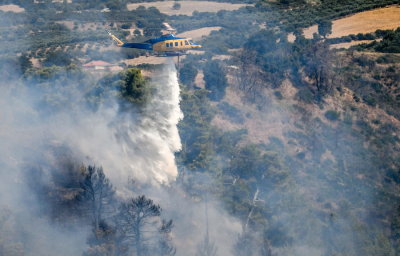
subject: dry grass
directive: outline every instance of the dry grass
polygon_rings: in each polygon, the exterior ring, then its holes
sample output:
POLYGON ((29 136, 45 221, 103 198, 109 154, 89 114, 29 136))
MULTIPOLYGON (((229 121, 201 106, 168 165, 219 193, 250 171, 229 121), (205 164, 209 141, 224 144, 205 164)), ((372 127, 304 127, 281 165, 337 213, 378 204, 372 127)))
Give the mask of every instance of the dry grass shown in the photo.
MULTIPOLYGON (((328 38, 333 38, 345 36, 352 34, 364 33, 368 33, 376 31, 378 29, 395 29, 400 26, 400 6, 389 6, 391 7, 382 8, 363 12, 355 14, 351 16, 333 21, 332 33, 328 38)), ((310 39, 313 38, 313 33, 318 33, 318 28, 316 24, 304 30, 305 37, 310 39)), ((288 38, 289 41, 293 42, 295 38, 291 33, 288 38)))
POLYGON ((215 27, 206 27, 194 30, 188 31, 178 34, 177 35, 177 36, 191 38, 194 40, 198 40, 202 38, 202 36, 208 36, 211 32, 212 31, 217 31, 221 29, 221 27, 217 26, 215 27))
POLYGON ((25 10, 25 9, 13 4, 8 4, 10 5, 4 5, 0 6, 0 10, 4 12, 9 12, 9 11, 17 13, 24 12, 25 10))
POLYGON ((136 9, 140 6, 149 7, 155 7, 161 12, 168 15, 181 15, 179 14, 191 16, 194 11, 205 12, 217 12, 220 10, 226 10, 230 11, 239 9, 241 7, 247 6, 247 4, 236 4, 224 3, 201 1, 180 1, 181 8, 179 10, 175 10, 171 7, 173 7, 174 1, 165 1, 161 2, 143 3, 127 4, 128 10, 132 10, 136 9))
MULTIPOLYGON (((374 41, 375 40, 359 40, 361 41, 356 41, 348 42, 344 43, 334 44, 330 46, 330 49, 338 49, 343 48, 347 49, 354 45, 356 45, 364 43, 370 43, 374 41)), ((381 39, 377 40, 375 41, 381 41, 379 40, 381 39)))
POLYGON ((253 105, 243 104, 242 99, 243 94, 231 86, 226 89, 226 95, 223 100, 236 107, 244 114, 242 115, 250 114, 250 116, 245 118, 244 124, 231 123, 229 120, 223 118, 220 114, 217 114, 211 123, 224 131, 245 128, 248 130, 247 140, 241 143, 251 142, 252 143, 262 143, 269 144, 269 137, 273 136, 282 139, 285 143, 286 141, 283 135, 283 129, 287 119, 281 108, 276 106, 272 108, 268 108, 264 111, 260 111, 253 105))
POLYGON ((41 64, 39 63, 39 59, 33 58, 30 59, 30 60, 32 63, 33 67, 37 68, 41 68, 41 64))
POLYGON ((168 58, 152 56, 147 57, 143 56, 140 56, 140 57, 132 59, 121 61, 129 65, 137 65, 146 63, 149 64, 165 64, 168 58))
POLYGON ((232 58, 232 56, 230 55, 214 55, 212 58, 212 60, 228 60, 232 58))
MULTIPOLYGON (((293 108, 293 104, 297 104, 306 110, 306 112, 311 114, 308 118, 313 119, 317 117, 329 125, 336 126, 337 124, 326 119, 325 114, 327 110, 334 109, 343 113, 345 108, 351 105, 356 106, 357 110, 357 117, 362 117, 369 120, 378 119, 383 123, 390 123, 399 128, 400 128, 400 121, 389 115, 381 109, 372 107, 360 102, 356 102, 353 98, 353 92, 346 88, 341 94, 337 92, 325 98, 324 108, 321 109, 315 105, 302 103, 294 99, 298 90, 286 79, 278 89, 284 97, 281 101, 274 98, 272 90, 266 90, 265 95, 269 100, 270 103, 260 112, 255 105, 243 104, 243 95, 232 83, 226 90, 226 95, 223 100, 234 106, 241 111, 243 115, 250 114, 246 117, 243 124, 239 124, 233 123, 223 117, 224 116, 218 113, 211 123, 224 131, 245 128, 248 130, 247 139, 240 143, 263 143, 268 144, 270 136, 277 137, 282 140, 287 145, 289 138, 284 137, 283 132, 288 130, 299 131, 303 131, 294 125, 294 121, 299 119, 298 111, 293 108)), ((290 155, 294 156, 299 152, 307 152, 306 147, 299 145, 287 147, 286 149, 290 155)), ((330 159, 336 161, 333 155, 328 151, 322 156, 322 160, 330 159)), ((306 159, 310 159, 311 155, 306 153, 306 159)), ((355 123, 352 128, 357 129, 355 123)))
POLYGON ((205 89, 205 81, 203 80, 204 76, 204 74, 202 70, 199 70, 197 75, 195 79, 195 85, 200 88, 205 89))

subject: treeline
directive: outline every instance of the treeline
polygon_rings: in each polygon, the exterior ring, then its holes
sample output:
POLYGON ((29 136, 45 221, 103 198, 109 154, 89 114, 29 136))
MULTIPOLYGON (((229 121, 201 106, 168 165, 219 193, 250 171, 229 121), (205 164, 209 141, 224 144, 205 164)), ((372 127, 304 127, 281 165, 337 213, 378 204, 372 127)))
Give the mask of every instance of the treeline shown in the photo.
MULTIPOLYGON (((285 30, 290 32, 295 30, 297 28, 305 28, 314 25, 320 20, 332 20, 360 12, 366 11, 400 3, 398 0, 384 0, 380 1, 368 0, 367 1, 361 0, 350 1, 338 0, 325 0, 315 5, 308 3, 301 6, 299 8, 285 9, 275 7, 279 10, 280 18, 283 22, 282 26, 285 30)), ((262 10, 268 11, 274 8, 274 3, 270 3, 266 2, 260 2, 257 6, 262 10)))
POLYGON ((376 52, 389 53, 400 53, 400 27, 395 30, 387 30, 383 35, 382 33, 383 39, 379 42, 375 41, 369 44, 363 44, 355 46, 353 48, 361 51, 364 50, 375 50, 376 52))
MULTIPOLYGON (((39 199, 47 203, 47 207, 43 207, 41 214, 49 217, 54 221, 72 227, 74 222, 86 225, 92 229, 87 238, 88 249, 81 255, 125 255, 132 252, 136 255, 175 255, 176 251, 172 244, 171 232, 173 227, 173 221, 161 218, 161 207, 143 195, 128 199, 123 202, 118 201, 115 195, 116 191, 101 167, 78 165, 70 159, 66 158, 56 164, 51 171, 51 176, 49 181, 31 179, 28 184, 39 199), (42 186, 42 190, 36 190, 38 186, 42 186), (48 184, 51 179, 52 187, 48 184)), ((43 168, 28 165, 26 169, 32 175, 40 175, 44 172, 43 168)), ((54 150, 67 150, 62 148, 54 148, 54 150)), ((70 152, 64 152, 70 156, 70 152)))

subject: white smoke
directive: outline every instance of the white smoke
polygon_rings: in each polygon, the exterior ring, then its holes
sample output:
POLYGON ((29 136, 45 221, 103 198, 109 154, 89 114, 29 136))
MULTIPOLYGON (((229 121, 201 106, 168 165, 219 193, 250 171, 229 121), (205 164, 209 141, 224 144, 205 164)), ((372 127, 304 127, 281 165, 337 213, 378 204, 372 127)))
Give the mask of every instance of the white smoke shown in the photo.
POLYGON ((167 184, 175 179, 178 173, 175 161, 174 153, 181 149, 181 143, 177 127, 178 122, 184 117, 179 105, 180 97, 180 90, 175 67, 172 62, 165 66, 161 74, 155 75, 152 81, 154 92, 151 100, 140 114, 124 113, 119 112, 117 102, 114 107, 102 107, 95 113, 81 119, 74 129, 67 129, 64 137, 71 148, 75 148, 88 159, 86 164, 94 164, 103 166, 105 173, 118 188, 123 187, 121 183, 125 183, 128 177, 132 177, 136 180, 143 182, 149 182, 153 184, 167 184))

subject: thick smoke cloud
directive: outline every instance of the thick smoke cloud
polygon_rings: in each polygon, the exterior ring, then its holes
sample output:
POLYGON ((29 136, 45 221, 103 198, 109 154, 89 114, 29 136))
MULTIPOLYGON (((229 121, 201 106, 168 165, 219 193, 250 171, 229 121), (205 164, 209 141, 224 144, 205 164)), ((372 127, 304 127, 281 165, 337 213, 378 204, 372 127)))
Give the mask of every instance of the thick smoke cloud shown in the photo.
MULTIPOLYGON (((164 210, 163 217, 173 219, 175 224, 173 235, 178 251, 178 255, 194 254, 198 242, 204 237, 206 230, 206 215, 204 202, 200 203, 186 195, 174 182, 178 174, 174 153, 182 148, 176 124, 184 117, 179 107, 180 91, 175 68, 172 60, 151 80, 152 98, 143 109, 130 111, 120 111, 118 99, 100 106, 96 112, 80 103, 83 95, 78 92, 71 97, 69 104, 48 115, 41 113, 40 103, 44 96, 39 92, 19 84, 8 87, 4 86, 0 87, 1 126, 0 139, 0 167, 0 205, 9 205, 13 214, 13 222, 17 227, 18 232, 17 236, 24 245, 26 255, 80 255, 86 248, 86 238, 91 228, 88 224, 76 219, 74 224, 60 222, 52 223, 50 216, 43 216, 43 209, 54 207, 47 202, 43 202, 39 195, 52 181, 52 174, 59 159, 72 156, 74 162, 103 167, 106 175, 117 189, 118 198, 122 200, 142 194, 154 199, 164 210), (40 176, 32 176, 26 168, 26 164, 43 169, 40 176), (139 189, 129 190, 128 179, 136 180, 136 184, 149 184, 139 189), (71 156, 61 155, 53 150, 62 146, 71 156)), ((219 255, 230 255, 231 245, 241 228, 241 223, 231 217, 215 203, 209 202, 208 213, 211 235, 219 248, 219 255)))
POLYGON ((61 135, 57 136, 67 142, 70 147, 76 149, 86 157, 85 164, 94 164, 103 166, 106 174, 117 186, 131 177, 142 182, 149 182, 154 185, 168 183, 176 178, 178 172, 174 160, 174 153, 182 148, 176 125, 183 116, 179 106, 179 88, 174 65, 166 65, 160 76, 155 77, 152 83, 155 92, 151 100, 140 114, 136 113, 120 113, 117 102, 111 107, 103 106, 94 114, 85 113, 79 120, 71 124, 62 124, 68 129, 61 129, 61 135))

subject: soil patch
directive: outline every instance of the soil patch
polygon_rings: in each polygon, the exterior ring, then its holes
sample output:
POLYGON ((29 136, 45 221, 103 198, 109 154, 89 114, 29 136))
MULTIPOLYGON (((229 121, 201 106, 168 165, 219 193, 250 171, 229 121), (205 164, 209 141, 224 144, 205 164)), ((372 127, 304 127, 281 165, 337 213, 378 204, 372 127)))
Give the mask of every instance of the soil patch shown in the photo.
POLYGON ((198 40, 202 38, 202 36, 208 36, 211 32, 212 31, 217 31, 221 29, 222 27, 217 26, 215 27, 206 27, 194 30, 184 32, 177 35, 177 36, 191 38, 194 40, 198 40))

